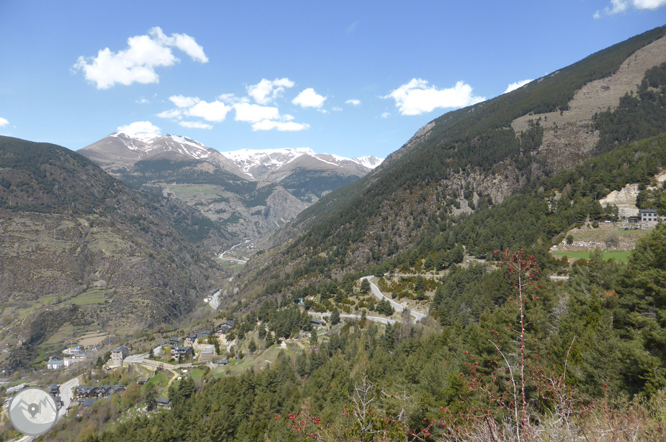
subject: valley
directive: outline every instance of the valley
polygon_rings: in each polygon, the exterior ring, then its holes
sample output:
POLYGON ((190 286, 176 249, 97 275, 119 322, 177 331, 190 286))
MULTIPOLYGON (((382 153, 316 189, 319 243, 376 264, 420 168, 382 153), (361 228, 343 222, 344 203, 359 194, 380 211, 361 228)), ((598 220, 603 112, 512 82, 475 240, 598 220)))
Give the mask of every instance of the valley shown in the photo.
MULTIPOLYGON (((47 440, 92 442, 266 440, 406 440, 439 441, 614 440, 609 433, 633 440, 664 440, 666 426, 666 27, 660 27, 626 40, 504 94, 445 113, 427 124, 385 160, 372 157, 345 158, 304 148, 218 151, 188 137, 119 131, 76 152, 54 145, 0 136, 0 367, 8 374, 0 391, 7 399, 21 384, 84 386, 47 440)), ((204 102, 179 96, 172 103, 190 102, 188 113, 204 102)), ((0 420, 2 433, 17 437, 6 420, 0 420)))

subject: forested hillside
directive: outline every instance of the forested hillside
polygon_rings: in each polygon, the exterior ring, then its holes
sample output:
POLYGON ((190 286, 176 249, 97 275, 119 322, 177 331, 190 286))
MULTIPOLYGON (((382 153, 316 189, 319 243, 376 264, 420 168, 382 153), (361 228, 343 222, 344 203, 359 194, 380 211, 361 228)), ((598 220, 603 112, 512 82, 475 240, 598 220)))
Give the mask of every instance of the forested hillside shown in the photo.
MULTIPOLYGON (((526 319, 524 344, 527 401, 532 422, 524 431, 541 426, 571 437, 621 431, 642 440, 660 440, 666 430, 663 417, 666 357, 665 346, 666 226, 661 226, 641 242, 626 265, 603 261, 600 254, 594 254, 588 265, 574 266, 569 282, 563 285, 539 281, 521 305, 518 292, 511 284, 510 265, 493 272, 491 285, 498 300, 510 300, 493 310, 486 308, 475 321, 467 324, 456 321, 440 329, 428 324, 388 326, 384 330, 368 323, 356 323, 311 351, 291 359, 285 352, 275 365, 261 372, 249 371, 240 377, 222 378, 209 377, 199 390, 185 381, 168 391, 173 403, 171 410, 117 424, 111 431, 85 437, 84 441, 199 440, 302 440, 301 429, 323 440, 336 440, 334 435, 347 440, 364 440, 362 426, 396 440, 419 433, 428 440, 455 436, 466 428, 460 417, 483 409, 484 416, 512 421, 503 406, 511 407, 514 391, 510 380, 519 375, 508 373, 509 367, 520 367, 520 305, 524 308, 526 319), (362 416, 358 408, 363 384, 370 397, 377 397, 362 416), (621 398, 644 398, 629 410, 621 398), (605 406, 614 406, 618 414, 607 414, 605 406), (499 399, 488 404, 488 393, 499 399), (551 386, 547 385, 549 377, 559 381, 551 386), (558 400, 556 394, 566 395, 558 400)), ((93 418, 100 423, 113 419, 121 410, 108 406, 95 409, 93 418)), ((64 440, 78 430, 72 421, 49 440, 64 440)), ((504 262, 518 262, 509 256, 504 262)))
MULTIPOLYGON (((506 174, 519 175, 503 184, 510 188, 540 178, 540 173, 532 178, 532 163, 536 162, 542 173, 548 174, 548 158, 530 158, 529 153, 540 145, 540 130, 535 126, 522 137, 511 129, 511 122, 520 116, 566 109, 575 92, 588 82, 610 76, 635 51, 663 37, 666 32, 666 27, 661 27, 633 38, 592 55, 581 61, 531 83, 515 91, 470 107, 447 113, 430 123, 411 140, 393 154, 373 173, 343 191, 333 193, 300 215, 295 224, 313 222, 312 232, 302 240, 310 245, 307 239, 323 230, 332 236, 344 226, 361 217, 372 219, 382 210, 386 196, 411 189, 418 191, 460 172, 492 171, 500 175, 506 174)), ((400 212, 394 209, 387 212, 393 215, 400 212)))
POLYGON ((138 193, 107 174, 89 160, 63 147, 0 136, 0 212, 1 272, 0 289, 1 313, 4 329, 0 335, 11 351, 3 353, 1 364, 9 369, 48 359, 48 349, 38 347, 65 324, 122 330, 126 334, 140 328, 175 321, 193 309, 200 292, 209 290, 209 279, 218 267, 209 257, 217 250, 230 243, 230 238, 213 222, 185 204, 138 193))
MULTIPOLYGON (((468 254, 483 258, 496 248, 508 246, 545 246, 564 229, 591 214, 598 219, 614 217, 612 212, 604 213, 595 201, 631 182, 648 182, 663 162, 663 139, 659 138, 631 146, 625 144, 662 133, 666 119, 666 63, 648 69, 636 93, 627 93, 615 108, 596 114, 592 121, 599 138, 592 157, 618 149, 616 154, 562 171, 548 170, 553 158, 543 156, 539 148, 543 132, 539 120, 532 121, 524 132, 516 135, 509 123, 522 112, 552 110, 565 97, 570 97, 575 91, 572 87, 611 73, 633 51, 663 36, 666 28, 660 28, 595 54, 580 62, 514 92, 460 111, 449 113, 433 122, 427 136, 422 136, 403 153, 376 172, 324 198, 275 236, 278 245, 268 259, 268 255, 251 263, 246 270, 249 293, 259 282, 265 286, 295 273, 295 280, 308 273, 318 272, 319 276, 330 273, 338 277, 395 258, 399 252, 418 247, 418 255, 449 250, 459 243, 465 246, 468 254), (305 225, 310 225, 302 236, 294 231, 305 225)), ((588 158, 581 156, 579 165, 588 158)))

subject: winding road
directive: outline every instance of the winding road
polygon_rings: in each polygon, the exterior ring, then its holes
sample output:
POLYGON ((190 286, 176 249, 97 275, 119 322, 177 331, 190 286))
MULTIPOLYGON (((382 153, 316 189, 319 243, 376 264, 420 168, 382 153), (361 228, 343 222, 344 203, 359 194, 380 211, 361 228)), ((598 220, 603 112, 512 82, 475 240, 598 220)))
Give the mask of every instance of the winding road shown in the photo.
POLYGON ((247 261, 239 259, 231 258, 225 258, 224 255, 229 252, 233 250, 235 248, 246 244, 252 241, 253 240, 247 240, 241 243, 237 244, 233 246, 229 249, 221 253, 218 257, 220 259, 225 260, 232 261, 245 264, 247 261))
POLYGON ((62 418, 66 413, 67 409, 70 405, 72 398, 72 389, 79 385, 79 380, 77 376, 76 378, 68 380, 68 381, 60 385, 60 396, 63 402, 63 406, 58 413, 58 419, 62 418))
MULTIPOLYGON (((73 388, 79 385, 79 381, 78 376, 60 385, 60 396, 63 402, 62 406, 59 410, 57 419, 60 420, 67 412, 67 408, 70 406, 72 398, 72 392, 73 388)), ((25 436, 21 438, 16 442, 30 442, 34 441, 35 437, 33 436, 25 436)))
MULTIPOLYGON (((376 297, 380 300, 384 299, 390 302, 391 305, 396 311, 401 312, 409 308, 392 300, 385 296, 375 284, 370 279, 374 277, 372 275, 361 277, 361 280, 366 280, 370 283, 371 291, 375 297, 376 297)), ((420 321, 428 315, 410 310, 409 311, 410 315, 414 317, 416 321, 420 321)))
MULTIPOLYGON (((221 290, 217 290, 213 296, 209 304, 213 309, 217 310, 219 306, 220 300, 219 302, 219 297, 221 293, 221 290)), ((226 290, 225 293, 226 295, 226 290)))

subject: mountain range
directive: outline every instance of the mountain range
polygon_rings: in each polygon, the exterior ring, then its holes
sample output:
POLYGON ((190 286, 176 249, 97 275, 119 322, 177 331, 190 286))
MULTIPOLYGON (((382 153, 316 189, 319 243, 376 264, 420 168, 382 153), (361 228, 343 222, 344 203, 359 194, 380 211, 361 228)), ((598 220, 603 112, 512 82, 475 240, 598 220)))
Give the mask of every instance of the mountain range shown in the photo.
MULTIPOLYGON (((288 299, 317 284, 331 284, 349 291, 354 278, 363 275, 428 268, 442 270, 464 257, 482 260, 492 258, 492 250, 523 246, 548 263, 547 249, 569 226, 591 214, 598 199, 629 183, 649 183, 661 164, 666 122, 666 27, 642 34, 536 80, 511 93, 443 115, 427 124, 380 165, 376 159, 346 159, 302 149, 220 152, 188 138, 172 135, 152 137, 115 133, 75 153, 61 147, 2 137, 0 148, 0 212, 3 228, 0 291, 7 319, 24 325, 16 329, 22 341, 34 346, 64 322, 107 324, 117 317, 125 328, 139 327, 143 317, 150 326, 174 322, 193 310, 195 299, 228 276, 208 258, 236 243, 239 237, 259 237, 272 231, 266 252, 255 255, 233 282, 235 294, 222 303, 232 313, 245 313, 268 299, 288 299), (49 326, 44 317, 60 317, 49 326)), ((484 308, 494 309, 496 299, 482 296, 464 301, 454 295, 436 302, 432 311, 444 325, 452 317, 473 323, 484 308)))
POLYGON ((112 175, 138 189, 181 199, 215 221, 220 221, 226 230, 241 238, 257 238, 285 224, 306 208, 333 190, 357 180, 382 162, 379 158, 367 157, 350 159, 328 154, 317 154, 306 148, 261 150, 257 151, 243 150, 222 153, 189 138, 175 135, 140 135, 118 132, 109 136, 78 151, 99 165, 112 175))
MULTIPOLYGON (((142 386, 129 380, 146 374, 135 366, 122 369, 122 381, 131 384, 121 398, 97 401, 95 407, 60 425, 49 435, 54 440, 118 441, 167 440, 279 440, 292 437, 348 440, 366 435, 393 440, 528 440, 559 436, 569 441, 610 434, 630 435, 636 440, 663 440, 666 375, 666 226, 662 224, 640 231, 614 225, 618 207, 601 205, 614 192, 635 187, 637 205, 666 213, 663 177, 666 160, 666 25, 626 40, 504 95, 436 117, 378 166, 373 159, 346 159, 302 149, 218 152, 185 137, 114 134, 80 151, 88 158, 61 147, 0 137, 0 338, 12 344, 0 355, 2 367, 37 366, 61 337, 77 328, 108 328, 134 346, 136 359, 173 338, 226 325, 215 345, 224 361, 187 367, 188 373, 159 373, 142 386), (618 243, 618 234, 634 238, 635 248, 622 264, 598 249, 573 264, 552 254, 552 248, 580 233, 618 243), (267 235, 254 256, 235 274, 209 258, 214 251, 235 243, 240 235, 267 235), (197 296, 213 294, 220 309, 191 316, 197 296), (170 400, 170 409, 131 413, 152 406, 157 392, 170 400)), ((93 369, 91 363, 82 380, 120 375, 93 369)))

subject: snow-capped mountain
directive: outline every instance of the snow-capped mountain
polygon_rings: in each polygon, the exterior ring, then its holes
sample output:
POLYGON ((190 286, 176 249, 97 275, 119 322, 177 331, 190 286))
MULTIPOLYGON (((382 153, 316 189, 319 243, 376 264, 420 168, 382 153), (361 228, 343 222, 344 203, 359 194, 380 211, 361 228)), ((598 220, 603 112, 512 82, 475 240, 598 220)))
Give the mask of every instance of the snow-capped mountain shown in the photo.
POLYGON ((199 142, 183 136, 167 134, 162 136, 151 134, 131 134, 123 132, 117 132, 111 134, 103 139, 80 150, 79 153, 89 158, 105 169, 113 170, 127 168, 139 161, 153 159, 168 159, 174 161, 182 161, 203 160, 221 169, 239 176, 243 178, 253 180, 250 176, 244 173, 231 161, 216 150, 206 146, 199 142))
POLYGON ((310 148, 285 148, 283 149, 274 149, 256 150, 244 149, 226 152, 221 152, 221 154, 234 162, 245 173, 256 178, 266 175, 272 171, 276 170, 286 164, 303 155, 316 155, 310 148))
POLYGON ((190 138, 176 135, 163 135, 116 132, 78 151, 115 177, 135 188, 181 199, 240 237, 256 238, 283 225, 307 207, 331 191, 355 181, 366 174, 382 160, 372 157, 350 159, 330 154, 317 154, 308 148, 261 150, 243 150, 222 153, 190 138))
POLYGON ((206 158, 211 156, 213 150, 198 142, 189 138, 181 136, 168 134, 162 136, 141 134, 131 135, 121 132, 117 132, 109 135, 109 138, 119 138, 131 150, 140 151, 146 153, 152 152, 157 150, 166 151, 175 151, 188 156, 198 159, 206 158))
POLYGON ((286 166, 300 158, 299 165, 309 163, 309 167, 327 169, 331 166, 349 170, 351 174, 362 176, 381 163, 384 160, 371 156, 351 159, 332 154, 318 154, 309 148, 284 148, 282 149, 271 149, 255 150, 245 149, 226 152, 221 152, 224 156, 232 160, 241 170, 257 179, 267 178, 272 173, 286 166), (304 156, 309 157, 312 161, 302 161, 304 156))
POLYGON ((361 157, 355 157, 351 159, 353 161, 361 165, 370 169, 374 169, 382 163, 384 159, 383 158, 379 158, 372 156, 365 156, 361 157))

